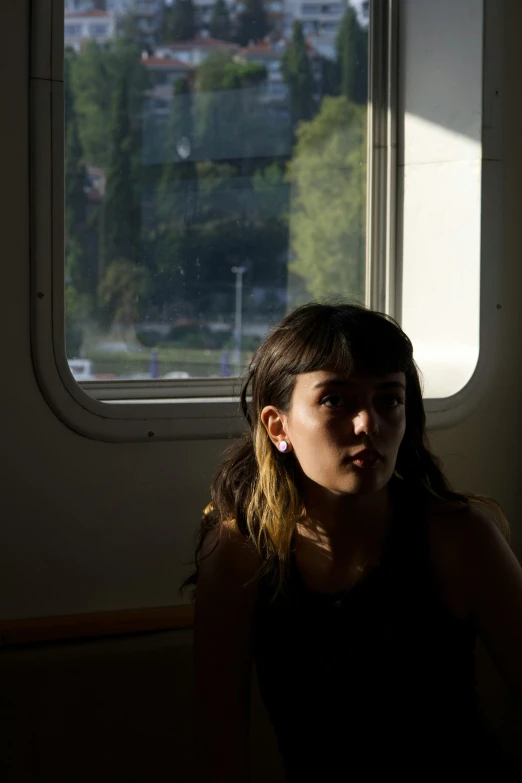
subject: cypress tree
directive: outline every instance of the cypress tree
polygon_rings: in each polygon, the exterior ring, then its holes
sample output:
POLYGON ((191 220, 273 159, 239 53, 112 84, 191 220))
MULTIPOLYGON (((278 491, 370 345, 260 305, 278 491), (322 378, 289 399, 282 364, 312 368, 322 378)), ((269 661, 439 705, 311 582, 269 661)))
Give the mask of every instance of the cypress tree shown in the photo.
POLYGON ((338 34, 336 43, 340 85, 340 93, 352 101, 359 104, 366 104, 368 97, 368 36, 367 29, 363 29, 358 22, 356 12, 352 7, 348 6, 344 15, 338 34))
POLYGON ((197 194, 197 173, 195 163, 190 159, 193 143, 193 125, 191 92, 186 78, 179 78, 174 85, 172 102, 167 126, 166 161, 163 167, 158 190, 160 216, 168 222, 172 221, 186 223, 193 216, 197 194))
POLYGON ((292 38, 282 60, 282 72, 290 92, 292 122, 294 126, 301 120, 311 120, 315 112, 316 104, 314 94, 315 86, 303 32, 302 23, 298 20, 294 20, 292 38))
POLYGON ((196 35, 196 13, 193 0, 174 0, 173 5, 165 8, 163 27, 163 43, 174 43, 182 41, 192 40, 196 35))
POLYGON ((244 46, 248 45, 252 41, 258 41, 264 39, 269 31, 269 27, 265 10, 263 0, 245 0, 243 11, 239 14, 236 38, 238 43, 244 46))
POLYGON ((231 40, 231 24, 229 12, 225 0, 216 0, 213 7, 209 28, 210 34, 213 38, 220 40, 227 41, 231 40))
POLYGON ((139 223, 136 219, 136 213, 134 201, 133 160, 133 143, 129 113, 129 93, 128 74, 122 71, 117 78, 113 95, 109 139, 108 162, 106 173, 106 193, 101 207, 99 247, 99 278, 101 278, 108 264, 119 258, 131 260, 138 259, 139 223))
POLYGON ((78 122, 70 80, 70 55, 65 58, 64 79, 65 125, 65 180, 64 184, 65 194, 65 261, 66 277, 79 293, 88 293, 90 288, 86 266, 85 236, 87 215, 87 199, 85 191, 86 181, 86 170, 83 160, 83 154, 78 131, 78 122))

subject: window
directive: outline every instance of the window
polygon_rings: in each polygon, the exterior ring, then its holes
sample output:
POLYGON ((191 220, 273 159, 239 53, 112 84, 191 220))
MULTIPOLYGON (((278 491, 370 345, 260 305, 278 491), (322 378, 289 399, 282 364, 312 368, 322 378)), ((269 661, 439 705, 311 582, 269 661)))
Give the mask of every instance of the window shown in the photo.
POLYGON ((82 32, 82 24, 64 24, 64 33, 65 37, 77 37, 81 36, 82 32))
POLYGON ((342 10, 340 5, 336 4, 337 5, 323 5, 321 8, 321 13, 327 15, 340 15, 342 10))
POLYGON ((98 37, 106 37, 108 34, 108 28, 106 24, 90 24, 89 28, 89 32, 91 36, 98 37))
MULTIPOLYGON (((65 140, 60 100, 62 57, 53 38, 35 42, 32 111, 40 120, 31 127, 33 193, 34 305, 33 353, 41 385, 58 414, 80 432, 109 440, 160 438, 221 437, 237 430, 237 376, 270 325, 292 306, 309 298, 343 292, 397 316, 412 339, 427 383, 427 410, 444 422, 469 404, 493 354, 498 289, 493 269, 500 252, 498 236, 487 234, 500 221, 495 184, 498 104, 491 55, 482 62, 482 27, 487 28, 486 44, 494 48, 495 14, 483 18, 481 1, 462 0, 449 16, 447 3, 402 0, 396 60, 393 3, 373 3, 370 29, 358 5, 357 20, 361 52, 372 36, 370 136, 365 142, 366 96, 352 94, 343 105, 335 79, 335 47, 315 35, 306 50, 312 80, 285 75, 289 99, 267 101, 267 78, 262 66, 240 63, 236 47, 215 53, 211 45, 184 52, 189 62, 186 77, 164 98, 144 81, 140 52, 118 37, 104 49, 90 40, 78 54, 67 51, 65 62, 65 140), (396 166, 394 116, 401 130, 396 166), (112 74, 110 81, 90 78, 95 71, 112 74), (366 150, 369 146, 368 191, 366 196, 366 150), (431 381, 444 378, 444 390, 431 381), (305 82, 307 94, 294 92, 305 82)), ((37 33, 61 26, 63 18, 33 26, 37 33)), ((354 84, 364 89, 365 54, 354 84)), ((55 12, 53 7, 34 5, 40 16, 55 12)))
POLYGON ((321 11, 321 7, 318 5, 303 5, 302 10, 303 17, 304 16, 313 16, 318 15, 321 11))
POLYGON ((321 24, 321 29, 325 32, 332 32, 336 33, 339 28, 339 24, 335 22, 327 22, 321 24))
MULTIPOLYGON (((155 111, 152 92, 138 43, 120 38, 105 50, 93 43, 65 59, 65 283, 66 349, 70 368, 89 361, 89 378, 103 379, 110 398, 110 382, 173 380, 190 382, 230 379, 240 376, 271 326, 296 304, 314 298, 344 293, 360 301, 365 301, 367 110, 367 25, 355 21, 355 36, 360 55, 348 87, 326 83, 301 38, 291 41, 290 47, 304 50, 299 73, 291 71, 285 84, 268 86, 269 72, 279 72, 284 51, 274 46, 278 59, 268 65, 238 62, 234 43, 226 50, 207 46, 193 52, 186 43, 185 54, 193 63, 200 52, 202 59, 161 96, 169 112, 155 111), (274 95, 277 112, 270 111, 266 95, 274 95), (87 171, 97 170, 98 179, 87 181, 87 171)), ((82 389, 102 400, 99 384, 86 382, 82 389)), ((324 62, 332 80, 336 78, 335 62, 324 62)))

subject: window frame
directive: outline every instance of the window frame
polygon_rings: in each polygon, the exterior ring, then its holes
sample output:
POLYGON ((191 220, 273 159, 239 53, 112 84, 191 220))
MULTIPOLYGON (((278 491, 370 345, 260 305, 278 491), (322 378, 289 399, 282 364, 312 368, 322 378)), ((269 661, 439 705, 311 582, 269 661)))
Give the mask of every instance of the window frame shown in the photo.
MULTIPOLYGON (((112 442, 227 438, 240 435, 245 425, 238 403, 240 379, 212 379, 88 382, 89 393, 72 377, 66 358, 64 323, 64 145, 63 69, 64 57, 64 0, 31 0, 30 133, 31 246, 31 338, 34 368, 42 392, 57 416, 71 429, 90 438, 112 442)), ((396 245, 397 95, 398 72, 397 41, 399 0, 373 0, 370 6, 368 140, 367 253, 367 305, 396 316, 396 245)), ((495 346, 483 332, 492 319, 481 319, 481 348, 477 368, 470 382, 456 395, 438 400, 424 400, 430 423, 436 426, 446 426, 475 400, 478 387, 484 386, 486 346, 488 363, 495 346)), ((488 210, 498 209, 494 201, 498 188, 498 174, 484 169, 481 198, 487 202, 488 210)), ((482 264, 481 291, 492 288, 493 265, 482 264)))

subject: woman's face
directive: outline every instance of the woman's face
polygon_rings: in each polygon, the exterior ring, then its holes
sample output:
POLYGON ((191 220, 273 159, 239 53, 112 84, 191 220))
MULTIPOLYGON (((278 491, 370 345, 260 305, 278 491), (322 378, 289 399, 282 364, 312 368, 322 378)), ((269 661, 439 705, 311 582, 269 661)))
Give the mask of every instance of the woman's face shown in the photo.
POLYGON ((275 443, 284 438, 294 452, 304 474, 313 482, 337 494, 361 494, 377 492, 387 484, 394 472, 398 451, 404 435, 406 423, 405 406, 405 376, 402 371, 381 377, 352 375, 348 378, 335 372, 321 370, 297 376, 290 409, 287 414, 279 414, 282 429, 275 440, 272 435, 277 431, 276 418, 271 420, 276 430, 267 429, 275 443))

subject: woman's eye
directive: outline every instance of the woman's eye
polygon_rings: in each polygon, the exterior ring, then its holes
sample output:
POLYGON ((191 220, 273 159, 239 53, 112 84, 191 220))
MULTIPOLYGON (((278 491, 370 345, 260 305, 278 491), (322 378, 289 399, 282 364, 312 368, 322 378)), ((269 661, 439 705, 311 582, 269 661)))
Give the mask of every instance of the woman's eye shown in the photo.
MULTIPOLYGON (((355 399, 337 393, 327 395, 321 399, 320 404, 330 409, 338 409, 342 407, 346 409, 356 409, 360 403, 355 399)), ((378 397, 377 401, 373 404, 378 408, 388 410, 392 410, 404 405, 404 400, 401 396, 394 394, 387 394, 378 397)))
POLYGON ((385 395, 382 400, 384 407, 389 408, 396 408, 404 404, 403 400, 400 396, 391 394, 393 395, 385 395))
POLYGON ((333 394, 325 396, 322 400, 320 404, 324 405, 328 408, 336 408, 341 407, 344 401, 342 395, 338 394, 333 394))

